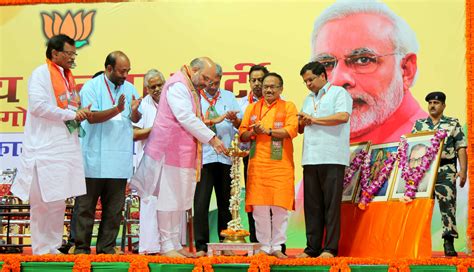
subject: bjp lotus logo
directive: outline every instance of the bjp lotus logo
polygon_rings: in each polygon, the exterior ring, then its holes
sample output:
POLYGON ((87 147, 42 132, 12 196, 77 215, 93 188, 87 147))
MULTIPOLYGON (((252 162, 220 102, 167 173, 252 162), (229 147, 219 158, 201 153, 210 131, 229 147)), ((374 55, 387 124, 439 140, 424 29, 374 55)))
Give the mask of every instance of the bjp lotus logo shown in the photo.
POLYGON ((63 17, 55 11, 51 14, 41 13, 43 22, 43 30, 45 37, 49 39, 54 36, 60 34, 64 34, 74 39, 76 48, 79 48, 83 46, 88 44, 88 39, 92 32, 93 28, 93 18, 96 12, 95 10, 86 13, 82 10, 73 15, 69 9, 63 17))

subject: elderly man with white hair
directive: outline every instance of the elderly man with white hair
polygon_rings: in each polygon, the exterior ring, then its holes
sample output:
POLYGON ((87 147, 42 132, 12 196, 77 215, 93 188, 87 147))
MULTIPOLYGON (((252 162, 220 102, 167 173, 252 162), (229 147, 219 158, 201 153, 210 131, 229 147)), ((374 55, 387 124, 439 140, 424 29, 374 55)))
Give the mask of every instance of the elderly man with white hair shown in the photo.
MULTIPOLYGON (((165 78, 161 72, 155 69, 151 69, 144 75, 144 86, 148 94, 144 97, 140 106, 140 110, 142 113, 142 117, 139 122, 133 124, 134 128, 135 153, 134 160, 134 167, 137 167, 144 154, 144 148, 153 124, 155 118, 162 89, 165 82, 165 78)), ((151 183, 133 183, 132 185, 137 191, 140 197, 140 215, 139 254, 155 254, 160 252, 159 236, 156 215, 156 197, 152 195, 154 188, 150 188, 151 183)))
POLYGON ((414 84, 417 73, 417 59, 418 45, 415 33, 405 21, 391 10, 386 4, 376 1, 338 1, 321 13, 315 22, 312 38, 311 57, 313 61, 318 61, 324 65, 328 76, 328 80, 331 84, 344 87, 351 95, 353 99, 353 112, 351 116, 351 142, 365 141, 370 140, 373 144, 397 141, 401 135, 410 132, 411 127, 415 120, 427 116, 408 89, 414 84))

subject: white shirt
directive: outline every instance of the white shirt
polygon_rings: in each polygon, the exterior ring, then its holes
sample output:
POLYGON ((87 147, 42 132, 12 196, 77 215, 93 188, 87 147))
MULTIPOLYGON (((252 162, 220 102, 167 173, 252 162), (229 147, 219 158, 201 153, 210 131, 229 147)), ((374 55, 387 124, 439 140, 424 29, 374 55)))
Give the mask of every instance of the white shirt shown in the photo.
MULTIPOLYGON (((304 133, 302 165, 334 164, 349 165, 350 151, 350 119, 348 122, 334 126, 325 126, 313 124, 314 125, 305 126, 304 133)), ((319 117, 329 116, 341 112, 346 112, 350 115, 352 112, 352 99, 350 95, 344 88, 327 83, 323 88, 319 90, 318 94, 310 93, 304 101, 302 112, 306 113, 312 116, 319 117)))
MULTIPOLYGON (((151 95, 146 95, 143 99, 140 105, 139 111, 141 112, 142 118, 137 123, 133 123, 133 126, 141 129, 148 128, 152 127, 157 113, 158 105, 153 99, 151 95)), ((144 147, 146 143, 147 139, 142 139, 144 140, 139 140, 135 142, 135 148, 134 165, 135 170, 142 158, 144 153, 144 147)))

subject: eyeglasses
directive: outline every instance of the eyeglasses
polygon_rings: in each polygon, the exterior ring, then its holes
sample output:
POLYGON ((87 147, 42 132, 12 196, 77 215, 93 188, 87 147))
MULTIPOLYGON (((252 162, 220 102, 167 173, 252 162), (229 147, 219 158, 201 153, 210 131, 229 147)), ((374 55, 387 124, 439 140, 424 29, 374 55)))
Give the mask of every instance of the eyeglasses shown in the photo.
POLYGON ((371 53, 364 52, 366 53, 355 54, 342 58, 337 58, 331 55, 327 55, 316 57, 315 61, 320 62, 325 68, 327 73, 331 73, 334 68, 338 65, 338 61, 343 60, 346 65, 357 73, 364 74, 371 73, 375 71, 380 63, 380 58, 395 55, 400 53, 393 53, 382 55, 378 55, 371 53))
POLYGON ((162 89, 162 88, 164 84, 154 84, 156 85, 149 86, 147 87, 151 90, 162 89))
POLYGON ((79 55, 74 51, 59 51, 65 53, 66 55, 70 57, 79 55))
POLYGON ((262 89, 269 89, 273 90, 277 89, 281 87, 281 85, 278 86, 274 85, 263 85, 262 89))

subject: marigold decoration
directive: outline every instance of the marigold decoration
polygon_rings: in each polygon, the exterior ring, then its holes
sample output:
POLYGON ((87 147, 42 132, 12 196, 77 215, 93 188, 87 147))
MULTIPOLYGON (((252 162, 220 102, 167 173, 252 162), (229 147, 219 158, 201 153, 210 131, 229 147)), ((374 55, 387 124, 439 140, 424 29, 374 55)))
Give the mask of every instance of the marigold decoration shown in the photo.
POLYGON ((398 155, 400 162, 399 167, 402 171, 401 176, 405 183, 405 188, 406 190, 404 196, 400 201, 409 202, 415 198, 417 189, 420 182, 429 168, 432 162, 438 153, 442 140, 447 137, 447 132, 444 130, 438 130, 435 134, 430 141, 431 145, 421 159, 421 164, 413 168, 409 166, 407 156, 408 146, 407 139, 402 136, 400 140, 400 144, 398 150, 398 155))
POLYGON ((469 268, 474 268, 474 258, 451 258, 447 259, 439 258, 415 259, 390 259, 339 257, 327 259, 318 258, 286 259, 277 259, 276 257, 259 254, 250 257, 236 256, 230 256, 204 257, 195 259, 191 258, 172 258, 160 256, 120 255, 45 255, 35 256, 34 255, 0 255, 0 261, 4 262, 2 268, 1 272, 21 272, 21 262, 74 262, 73 271, 92 271, 91 263, 96 262, 125 262, 130 263, 129 271, 138 272, 149 272, 148 263, 173 264, 194 264, 193 272, 213 272, 213 264, 227 264, 246 263, 250 265, 248 271, 263 272, 270 272, 272 266, 330 266, 330 271, 335 271, 350 272, 350 265, 388 265, 388 271, 393 272, 410 272, 410 266, 422 265, 423 266, 434 266, 438 265, 451 266, 455 266, 459 272, 467 272, 469 268))
POLYGON ((87 255, 80 255, 76 260, 74 263, 73 270, 73 272, 86 272, 91 271, 91 262, 87 255))
POLYGON ((88 39, 93 29, 93 18, 95 14, 95 11, 90 11, 84 14, 84 11, 81 10, 74 15, 69 11, 65 15, 61 16, 58 12, 54 12, 51 14, 41 13, 43 21, 43 31, 46 38, 49 39, 54 36, 60 34, 65 34, 76 41, 75 47, 79 48, 87 44, 88 44, 88 39))

